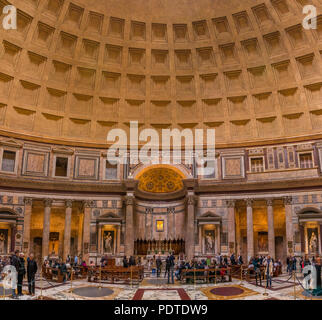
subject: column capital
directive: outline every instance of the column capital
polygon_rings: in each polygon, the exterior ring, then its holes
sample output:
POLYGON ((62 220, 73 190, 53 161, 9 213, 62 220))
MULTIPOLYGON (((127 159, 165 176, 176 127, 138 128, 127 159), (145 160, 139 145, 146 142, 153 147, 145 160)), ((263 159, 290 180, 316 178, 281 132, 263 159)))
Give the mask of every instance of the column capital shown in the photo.
POLYGON ((65 207, 68 208, 72 208, 73 202, 74 201, 69 199, 65 201, 65 207))
POLYGON ((283 199, 284 205, 291 205, 292 203, 292 197, 290 196, 285 197, 283 199))
POLYGON ((266 199, 266 202, 267 206, 273 206, 273 199, 266 199))
POLYGON ((186 200, 188 205, 195 205, 197 199, 196 198, 194 195, 189 195, 187 196, 187 200, 186 200))
POLYGON ((26 197, 24 199, 24 204, 26 205, 30 205, 31 207, 32 203, 32 200, 34 199, 26 197))
POLYGON ((53 202, 53 199, 45 199, 43 200, 45 207, 51 207, 53 202))
POLYGON ((234 208, 236 203, 236 200, 226 200, 226 206, 229 208, 234 208))
POLYGON ((125 195, 124 201, 126 206, 134 205, 135 197, 133 196, 127 195, 126 197, 125 195))
POLYGON ((82 202, 84 203, 83 204, 84 208, 95 208, 96 206, 96 205, 95 201, 91 200, 86 200, 82 202))
POLYGON ((250 198, 246 199, 243 200, 246 202, 246 206, 248 207, 252 207, 254 200, 250 198))

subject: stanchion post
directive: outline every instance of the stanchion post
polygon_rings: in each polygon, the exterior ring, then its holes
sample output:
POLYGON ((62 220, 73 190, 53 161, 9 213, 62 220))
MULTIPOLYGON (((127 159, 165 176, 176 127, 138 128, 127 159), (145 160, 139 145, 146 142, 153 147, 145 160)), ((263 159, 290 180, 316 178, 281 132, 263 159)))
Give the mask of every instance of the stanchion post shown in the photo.
POLYGON ((71 265, 71 279, 70 277, 71 283, 71 287, 70 291, 72 294, 73 290, 72 284, 73 280, 73 268, 71 265))
POLYGON ((43 265, 41 268, 41 280, 40 278, 41 282, 41 293, 39 298, 41 299, 39 300, 43 300, 43 294, 42 296, 43 288, 43 265))
POLYGON ((296 300, 296 275, 295 270, 293 270, 294 284, 294 300, 296 300))
POLYGON ((215 286, 217 283, 217 269, 215 266, 215 286))
POLYGON ((102 286, 101 285, 101 264, 100 262, 99 273, 99 288, 100 290, 102 286))
POLYGON ((243 278, 243 268, 241 264, 240 267, 240 271, 241 269, 240 276, 240 284, 242 284, 243 278))
POLYGON ((131 284, 131 288, 133 288, 132 274, 132 264, 130 267, 130 276, 131 284))
POLYGON ((194 289, 196 286, 196 277, 195 270, 196 270, 194 265, 194 289))

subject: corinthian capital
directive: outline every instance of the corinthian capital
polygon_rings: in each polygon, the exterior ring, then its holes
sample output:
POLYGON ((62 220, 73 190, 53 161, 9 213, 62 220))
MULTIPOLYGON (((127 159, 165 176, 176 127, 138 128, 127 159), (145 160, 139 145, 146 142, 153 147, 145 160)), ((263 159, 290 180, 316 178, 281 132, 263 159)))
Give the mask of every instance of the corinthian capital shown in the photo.
POLYGON ((68 199, 68 200, 65 201, 65 204, 66 208, 71 208, 73 204, 73 201, 68 199))
POLYGON ((125 196, 125 200, 124 198, 126 206, 133 205, 134 203, 134 197, 132 196, 125 196))
POLYGON ((47 207, 51 207, 52 205, 53 200, 51 199, 44 199, 44 206, 47 207))
POLYGON ((24 200, 24 204, 26 205, 30 205, 31 207, 32 203, 32 198, 29 198, 25 197, 24 200))
POLYGON ((248 207, 252 207, 253 203, 253 199, 245 199, 246 205, 248 207))
POLYGON ((96 202, 92 200, 87 200, 83 202, 83 206, 86 208, 95 208, 96 206, 96 202))
POLYGON ((291 205, 292 203, 292 197, 290 196, 285 197, 283 198, 284 204, 285 205, 291 205))
POLYGON ((195 205, 196 201, 196 199, 194 195, 189 195, 187 198, 187 204, 190 205, 195 205))
POLYGON ((226 204, 228 208, 234 208, 235 206, 236 201, 234 200, 226 200, 226 204))
POLYGON ((269 206, 273 206, 273 199, 266 199, 266 205, 269 206))

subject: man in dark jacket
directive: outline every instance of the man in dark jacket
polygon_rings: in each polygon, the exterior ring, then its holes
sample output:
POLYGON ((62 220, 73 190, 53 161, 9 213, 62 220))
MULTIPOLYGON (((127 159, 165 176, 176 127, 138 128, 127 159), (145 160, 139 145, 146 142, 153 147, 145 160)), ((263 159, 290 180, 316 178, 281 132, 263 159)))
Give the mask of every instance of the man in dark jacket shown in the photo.
POLYGON ((28 285, 29 295, 35 295, 35 275, 37 271, 37 263, 34 259, 34 255, 31 253, 29 256, 27 264, 27 273, 28 285))
MULTIPOLYGON (((15 268, 18 274, 19 266, 19 250, 16 250, 14 254, 10 257, 10 264, 15 267, 15 268)), ((14 289, 12 289, 12 297, 15 298, 17 297, 16 292, 16 290, 14 289)))
POLYGON ((128 261, 126 256, 124 256, 123 259, 123 267, 126 268, 128 267, 128 261))
POLYGON ((156 260, 157 273, 157 277, 160 277, 162 264, 162 261, 159 255, 158 258, 156 260))
POLYGON ((25 265, 24 254, 22 253, 20 253, 19 260, 18 277, 18 283, 17 288, 18 292, 18 296, 22 296, 23 295, 22 291, 23 279, 26 273, 25 265))

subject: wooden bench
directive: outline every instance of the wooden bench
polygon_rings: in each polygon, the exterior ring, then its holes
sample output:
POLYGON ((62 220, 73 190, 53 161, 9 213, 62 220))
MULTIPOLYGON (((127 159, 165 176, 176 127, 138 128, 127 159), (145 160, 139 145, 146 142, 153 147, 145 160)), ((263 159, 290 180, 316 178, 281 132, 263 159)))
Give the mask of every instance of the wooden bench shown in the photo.
POLYGON ((53 282, 63 283, 64 281, 64 275, 59 268, 54 268, 50 267, 42 266, 42 271, 43 277, 49 281, 55 281, 53 282))
POLYGON ((180 279, 181 283, 186 283, 189 281, 200 280, 204 281, 208 283, 213 281, 216 282, 220 281, 224 282, 225 281, 230 282, 232 281, 232 277, 231 268, 227 267, 229 268, 220 268, 198 269, 183 269, 181 270, 180 279))

